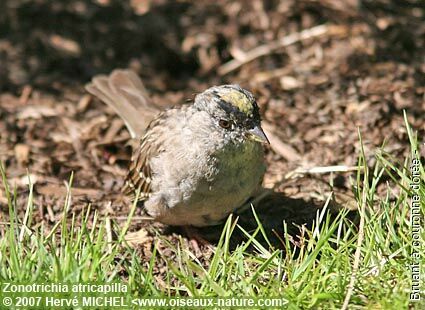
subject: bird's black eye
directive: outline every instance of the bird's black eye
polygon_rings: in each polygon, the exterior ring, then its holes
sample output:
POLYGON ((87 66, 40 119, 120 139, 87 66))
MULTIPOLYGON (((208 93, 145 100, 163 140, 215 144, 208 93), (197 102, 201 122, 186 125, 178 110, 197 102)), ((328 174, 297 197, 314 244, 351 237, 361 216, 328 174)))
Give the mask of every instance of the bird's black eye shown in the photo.
POLYGON ((231 125, 230 121, 222 119, 219 122, 219 124, 222 128, 227 129, 228 129, 232 126, 231 125))

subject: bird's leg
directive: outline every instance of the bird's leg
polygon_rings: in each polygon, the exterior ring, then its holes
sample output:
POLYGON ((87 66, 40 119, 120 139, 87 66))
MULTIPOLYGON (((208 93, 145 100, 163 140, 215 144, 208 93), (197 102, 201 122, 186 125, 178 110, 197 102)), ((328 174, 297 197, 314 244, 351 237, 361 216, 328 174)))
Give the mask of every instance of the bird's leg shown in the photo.
POLYGON ((185 233, 189 240, 189 243, 192 245, 196 252, 200 252, 200 247, 199 245, 207 247, 211 247, 211 243, 201 236, 198 230, 194 227, 189 225, 186 225, 182 227, 185 233))

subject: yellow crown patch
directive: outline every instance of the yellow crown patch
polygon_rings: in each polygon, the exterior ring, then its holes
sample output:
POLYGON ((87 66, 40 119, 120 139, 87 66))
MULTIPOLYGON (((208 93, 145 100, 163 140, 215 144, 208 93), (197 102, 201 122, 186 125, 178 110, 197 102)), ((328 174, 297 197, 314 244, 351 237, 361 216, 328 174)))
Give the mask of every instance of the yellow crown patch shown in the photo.
POLYGON ((224 100, 237 108, 242 112, 249 116, 253 114, 254 106, 250 99, 243 93, 237 90, 233 89, 221 95, 220 98, 224 100))

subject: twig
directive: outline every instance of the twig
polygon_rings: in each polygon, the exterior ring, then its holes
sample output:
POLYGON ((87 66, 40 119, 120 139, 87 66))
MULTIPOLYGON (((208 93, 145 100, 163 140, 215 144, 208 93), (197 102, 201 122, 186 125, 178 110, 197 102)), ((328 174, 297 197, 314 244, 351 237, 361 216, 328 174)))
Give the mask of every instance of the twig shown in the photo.
POLYGON ((142 244, 148 241, 149 241, 149 234, 147 230, 143 228, 139 230, 138 231, 126 233, 126 234, 124 237, 125 240, 129 245, 134 247, 135 246, 139 244, 142 244))
POLYGON ((321 166, 309 168, 298 167, 298 168, 286 174, 284 178, 286 179, 295 178, 301 175, 312 174, 320 174, 336 172, 347 172, 358 171, 359 167, 355 166, 335 165, 337 166, 321 166))
POLYGON ((364 237, 365 214, 366 202, 366 191, 367 190, 363 189, 362 201, 360 213, 360 217, 359 232, 354 259, 351 277, 350 276, 350 281, 347 287, 347 292, 341 310, 345 310, 349 308, 348 307, 352 294, 353 294, 356 277, 356 274, 358 270, 360 263, 361 247, 364 237))
POLYGON ((107 238, 108 250, 108 254, 111 254, 112 252, 112 236, 111 221, 109 216, 106 217, 105 225, 107 238))
POLYGON ((48 205, 46 206, 49 217, 49 219, 51 222, 55 222, 55 216, 51 205, 48 205))
POLYGON ((27 104, 33 90, 33 88, 31 86, 27 85, 23 88, 22 92, 21 97, 20 95, 19 102, 22 104, 27 104))
MULTIPOLYGON (((154 218, 147 216, 133 216, 132 219, 133 222, 138 221, 153 221, 154 219, 154 218)), ((126 221, 128 220, 128 216, 117 216, 115 217, 110 217, 113 219, 119 221, 126 221)))
POLYGON ((272 125, 264 121, 262 126, 270 142, 270 146, 276 153, 280 155, 284 158, 289 161, 298 161, 302 158, 301 157, 295 149, 286 143, 285 143, 278 137, 274 134, 272 127, 272 125))
MULTIPOLYGON (((358 271, 360 263, 361 255, 361 247, 364 237, 364 229, 365 223, 367 198, 368 184, 368 170, 366 165, 363 161, 364 167, 364 174, 362 195, 362 199, 359 212, 360 216, 360 220, 358 237, 357 241, 356 248, 350 281, 347 287, 347 292, 341 310, 347 310, 352 295, 354 291, 354 287, 356 279, 356 275, 358 271)), ((365 158, 362 139, 359 128, 358 133, 362 150, 363 159, 365 158)))
MULTIPOLYGON (((275 188, 288 181, 303 177, 306 175, 321 174, 339 172, 348 172, 357 171, 360 169, 356 166, 335 165, 337 166, 327 166, 319 167, 321 166, 309 168, 299 167, 289 172, 284 175, 280 174, 281 177, 276 181, 274 183, 273 187, 275 188)), ((323 180, 322 181, 329 184, 323 180)), ((362 169, 362 167, 359 168, 362 169)))
MULTIPOLYGON (((327 33, 331 30, 337 30, 336 26, 322 25, 317 26, 300 32, 294 33, 282 38, 257 47, 245 53, 243 58, 234 59, 222 65, 218 69, 218 73, 221 75, 225 75, 237 69, 243 65, 254 60, 255 59, 271 53, 278 49, 288 46, 307 39, 319 37, 327 33)), ((339 28, 337 32, 341 31, 339 28)))

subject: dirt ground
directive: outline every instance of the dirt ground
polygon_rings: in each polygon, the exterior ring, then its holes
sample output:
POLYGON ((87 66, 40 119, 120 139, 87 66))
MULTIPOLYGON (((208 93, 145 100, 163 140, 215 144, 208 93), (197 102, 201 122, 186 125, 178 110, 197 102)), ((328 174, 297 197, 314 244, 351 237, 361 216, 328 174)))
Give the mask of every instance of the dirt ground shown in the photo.
MULTIPOLYGON (((67 182, 74 171, 72 211, 78 214, 89 203, 103 216, 108 216, 122 226, 130 209, 119 197, 130 155, 129 135, 120 119, 102 103, 86 94, 83 87, 96 74, 109 72, 115 68, 131 67, 142 77, 155 102, 166 105, 184 104, 209 86, 226 83, 237 83, 252 91, 258 99, 264 120, 264 126, 271 138, 271 147, 267 152, 268 171, 263 184, 275 191, 257 206, 259 216, 271 236, 282 235, 282 223, 310 224, 332 189, 339 195, 352 197, 351 172, 300 175, 293 177, 295 169, 337 165, 356 166, 360 150, 357 127, 361 133, 369 166, 375 162, 374 152, 381 146, 402 163, 409 150, 403 115, 404 109, 412 126, 423 139, 425 132, 425 5, 420 1, 369 0, 365 1, 298 0, 274 1, 187 1, 143 0, 120 1, 101 0, 64 1, 16 1, 0 1, 0 149, 0 158, 6 167, 10 185, 16 186, 20 211, 24 211, 28 190, 28 172, 34 185, 36 207, 34 225, 53 226, 61 217, 67 182)), ((137 210, 131 232, 144 227, 146 244, 141 250, 142 254, 149 251, 157 229, 174 241, 181 230, 142 221, 142 210, 137 210)), ((4 190, 0 187, 0 222, 7 220, 8 211, 4 190)), ((251 211, 247 210, 240 218, 240 224, 248 229, 255 227, 251 211)), ((216 240, 220 227, 200 231, 212 242, 216 240)))

